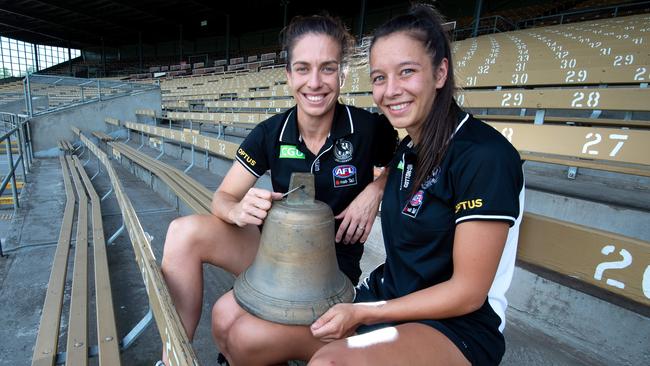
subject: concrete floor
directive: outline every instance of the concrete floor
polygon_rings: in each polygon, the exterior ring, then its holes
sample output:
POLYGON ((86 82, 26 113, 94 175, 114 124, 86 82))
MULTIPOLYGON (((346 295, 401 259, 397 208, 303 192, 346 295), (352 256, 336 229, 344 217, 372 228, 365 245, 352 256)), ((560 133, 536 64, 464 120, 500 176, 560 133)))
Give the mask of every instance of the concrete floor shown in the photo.
MULTIPOLYGON (((0 235, 3 239, 3 247, 9 256, 0 260, 0 340, 0 366, 30 364, 54 251, 61 223, 65 196, 58 159, 37 159, 21 197, 21 208, 11 221, 0 222, 0 235)), ((128 237, 122 234, 108 249, 108 255, 117 323, 120 336, 124 336, 147 312, 147 298, 128 237)), ((585 352, 557 342, 554 338, 528 326, 523 321, 509 322, 505 332, 508 347, 502 365, 597 365, 601 363, 585 352)), ((152 237, 155 255, 160 261, 167 225, 179 214, 177 208, 151 189, 147 184, 118 164, 113 164, 144 228, 152 237)), ((212 266, 205 266, 204 311, 193 346, 203 365, 215 364, 218 351, 212 341, 210 331, 210 308, 218 297, 233 285, 234 277, 212 266)), ((160 340, 156 326, 153 322, 134 344, 122 354, 123 365, 153 365, 160 356, 160 340)), ((365 274, 383 259, 383 243, 378 222, 376 221, 362 263, 365 274)), ((102 203, 102 209, 105 234, 107 238, 121 225, 121 218, 116 201, 113 196, 102 203)), ((213 190, 223 177, 202 168, 194 167, 189 174, 213 190)), ((101 174, 92 182, 100 196, 109 190, 110 183, 106 174, 101 174)), ((61 345, 65 344, 67 305, 70 296, 68 283, 61 327, 61 345)), ((187 162, 166 156, 165 161, 177 167, 187 167, 187 162)), ((92 160, 85 168, 90 176, 96 171, 96 163, 92 160)), ((155 150, 144 148, 149 155, 156 156, 155 150)), ((91 324, 90 335, 92 341, 95 332, 91 324)), ((94 303, 90 303, 90 313, 94 312, 94 303)), ((268 186, 268 180, 261 183, 268 186)))

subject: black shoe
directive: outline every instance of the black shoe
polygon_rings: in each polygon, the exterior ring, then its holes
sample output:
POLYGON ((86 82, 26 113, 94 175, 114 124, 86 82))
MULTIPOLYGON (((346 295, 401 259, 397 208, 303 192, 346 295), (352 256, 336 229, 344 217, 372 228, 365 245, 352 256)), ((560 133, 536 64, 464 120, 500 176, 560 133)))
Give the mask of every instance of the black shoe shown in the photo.
POLYGON ((218 356, 217 360, 217 364, 223 366, 229 366, 228 360, 226 358, 222 353, 219 353, 218 356))

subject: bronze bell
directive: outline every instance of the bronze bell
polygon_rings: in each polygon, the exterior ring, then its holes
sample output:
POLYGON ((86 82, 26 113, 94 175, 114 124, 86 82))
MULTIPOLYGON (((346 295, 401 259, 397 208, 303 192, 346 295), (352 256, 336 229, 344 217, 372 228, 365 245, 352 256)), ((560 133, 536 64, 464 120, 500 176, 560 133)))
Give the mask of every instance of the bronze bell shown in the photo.
POLYGON ((291 178, 289 194, 284 199, 274 202, 265 220, 258 252, 252 265, 237 278, 234 287, 235 300, 248 312, 260 318, 278 323, 296 325, 307 325, 312 323, 333 305, 342 302, 352 302, 354 295, 354 288, 350 280, 339 270, 336 257, 334 241, 335 236, 334 219, 331 209, 325 203, 314 200, 314 176, 308 173, 294 173, 291 178))

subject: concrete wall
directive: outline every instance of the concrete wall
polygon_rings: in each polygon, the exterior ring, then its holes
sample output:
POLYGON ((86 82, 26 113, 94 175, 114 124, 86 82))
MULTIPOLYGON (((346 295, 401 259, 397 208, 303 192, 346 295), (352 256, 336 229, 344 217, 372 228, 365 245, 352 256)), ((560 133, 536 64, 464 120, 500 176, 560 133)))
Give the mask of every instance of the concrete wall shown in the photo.
POLYGON ((82 132, 101 131, 110 132, 110 126, 103 122, 107 116, 121 120, 136 121, 135 109, 153 109, 157 115, 161 115, 161 97, 160 90, 156 89, 131 95, 88 104, 40 116, 34 117, 31 121, 33 148, 36 157, 49 157, 58 155, 57 141, 63 139, 71 141, 77 140, 70 127, 76 125, 82 132))

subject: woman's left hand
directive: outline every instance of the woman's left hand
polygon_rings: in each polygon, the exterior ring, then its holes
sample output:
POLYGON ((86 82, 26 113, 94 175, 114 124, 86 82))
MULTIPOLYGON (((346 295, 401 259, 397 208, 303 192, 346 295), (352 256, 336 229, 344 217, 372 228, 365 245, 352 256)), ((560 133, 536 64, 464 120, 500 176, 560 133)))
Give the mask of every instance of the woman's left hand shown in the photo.
POLYGON ((368 185, 340 214, 335 217, 337 219, 343 219, 336 234, 336 242, 343 242, 344 244, 355 243, 358 241, 365 242, 369 235, 379 208, 383 190, 379 188, 376 181, 368 185))
POLYGON ((357 304, 341 303, 335 305, 331 308, 312 324, 310 328, 313 336, 318 339, 324 342, 331 342, 352 335, 361 322, 358 319, 357 304))

